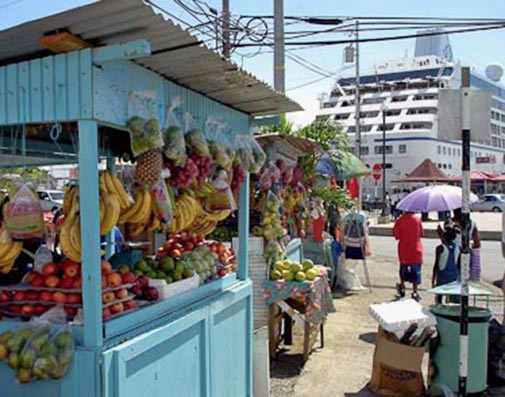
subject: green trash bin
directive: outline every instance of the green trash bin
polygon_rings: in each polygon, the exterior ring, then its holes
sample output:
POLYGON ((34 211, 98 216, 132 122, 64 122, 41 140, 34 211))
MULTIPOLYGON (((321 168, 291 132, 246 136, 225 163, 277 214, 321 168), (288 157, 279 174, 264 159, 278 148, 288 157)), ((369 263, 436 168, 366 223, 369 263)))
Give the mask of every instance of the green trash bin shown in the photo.
MULTIPOLYGON (((460 328, 460 304, 438 304, 430 307, 430 311, 436 316, 438 337, 432 340, 430 346, 430 359, 432 366, 432 375, 430 381, 430 385, 445 385, 454 392, 458 392, 460 328)), ((487 308, 469 307, 469 326, 468 331, 469 341, 468 362, 467 393, 479 393, 484 391, 487 386, 488 325, 492 314, 487 308)), ((460 283, 453 283, 453 287, 442 286, 429 291, 438 295, 459 295, 460 283)), ((470 295, 490 295, 489 291, 476 287, 470 287, 470 295)))

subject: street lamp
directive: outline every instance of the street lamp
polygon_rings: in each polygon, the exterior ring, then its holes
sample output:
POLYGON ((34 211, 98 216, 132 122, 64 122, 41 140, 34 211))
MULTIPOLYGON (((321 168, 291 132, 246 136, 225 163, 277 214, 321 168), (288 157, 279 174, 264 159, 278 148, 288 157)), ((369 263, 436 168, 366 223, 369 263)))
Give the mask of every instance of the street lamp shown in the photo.
POLYGON ((388 108, 384 100, 381 105, 382 119, 382 184, 383 182, 382 191, 382 199, 383 203, 382 214, 384 217, 386 214, 386 113, 388 108))

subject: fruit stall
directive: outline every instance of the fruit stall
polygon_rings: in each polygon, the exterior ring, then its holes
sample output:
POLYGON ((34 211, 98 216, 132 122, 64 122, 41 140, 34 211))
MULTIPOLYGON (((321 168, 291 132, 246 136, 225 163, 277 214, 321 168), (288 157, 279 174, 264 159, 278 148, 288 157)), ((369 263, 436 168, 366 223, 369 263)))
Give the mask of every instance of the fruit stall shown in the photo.
POLYGON ((1 31, 0 41, 13 44, 0 48, 0 167, 78 164, 78 181, 66 189, 62 212, 55 224, 57 236, 54 246, 47 244, 40 203, 30 182, 12 186, 2 202, 0 252, 0 385, 8 397, 151 396, 252 396, 252 284, 248 277, 249 227, 249 175, 261 169, 266 155, 250 134, 257 117, 299 110, 298 105, 203 45, 199 40, 168 20, 155 7, 139 0, 105 0, 1 31), (217 239, 208 238, 218 223, 232 215, 238 218, 238 254, 217 239), (22 269, 20 258, 28 251, 32 251, 22 269))

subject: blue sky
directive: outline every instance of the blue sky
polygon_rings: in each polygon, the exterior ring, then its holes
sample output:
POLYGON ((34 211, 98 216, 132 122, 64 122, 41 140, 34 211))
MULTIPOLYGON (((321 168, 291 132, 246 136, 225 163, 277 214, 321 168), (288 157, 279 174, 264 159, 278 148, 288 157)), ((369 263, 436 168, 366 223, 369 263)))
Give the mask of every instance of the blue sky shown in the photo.
MULTIPOLYGON (((425 16, 481 18, 505 18, 505 0, 312 0, 285 0, 285 15, 352 16, 425 16)), ((455 57, 466 65, 473 66, 482 72, 488 63, 497 62, 505 64, 505 29, 503 30, 489 31, 452 35, 450 39, 455 57)), ((333 85, 331 78, 297 89, 292 88, 317 79, 319 76, 286 58, 286 86, 288 95, 299 102, 307 110, 288 116, 297 124, 309 123, 318 110, 317 97, 319 93, 329 91, 333 85)), ((4 29, 21 23, 92 2, 88 0, 0 0, 0 29, 4 29)), ((375 63, 390 59, 402 58, 406 55, 412 55, 414 50, 414 39, 388 42, 361 44, 362 73, 370 70, 375 63)), ((242 57, 255 52, 254 49, 242 49, 234 53, 233 58, 237 63, 270 84, 273 80, 273 57, 271 51, 252 57, 242 57)), ((299 51, 295 53, 326 70, 338 74, 341 69, 342 61, 343 45, 338 45, 299 51)), ((273 14, 273 0, 230 0, 232 14, 273 14)), ((189 15, 170 0, 153 0, 186 21, 194 21, 189 15)), ((320 36, 321 39, 343 40, 347 37, 342 32, 329 36, 320 36)), ((207 0, 207 3, 220 10, 221 0, 207 0)), ((380 31, 380 35, 391 34, 380 31)))

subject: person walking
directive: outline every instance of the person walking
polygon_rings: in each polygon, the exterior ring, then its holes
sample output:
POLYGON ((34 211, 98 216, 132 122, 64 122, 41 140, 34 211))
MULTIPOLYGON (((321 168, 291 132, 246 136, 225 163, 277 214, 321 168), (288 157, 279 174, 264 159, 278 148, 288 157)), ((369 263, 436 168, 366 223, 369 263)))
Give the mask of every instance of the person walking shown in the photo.
POLYGON ((422 276, 423 250, 421 239, 424 235, 421 220, 411 212, 406 212, 397 219, 393 228, 393 236, 398 240, 399 274, 400 281, 396 287, 396 297, 399 299, 405 297, 405 283, 408 282, 412 283, 412 298, 419 301, 420 297, 418 293, 418 285, 421 284, 422 276))

